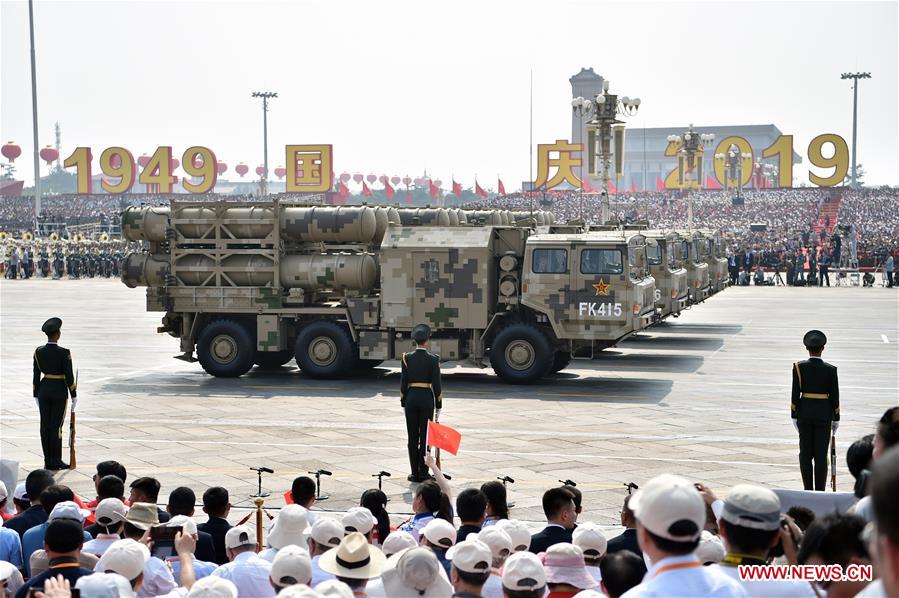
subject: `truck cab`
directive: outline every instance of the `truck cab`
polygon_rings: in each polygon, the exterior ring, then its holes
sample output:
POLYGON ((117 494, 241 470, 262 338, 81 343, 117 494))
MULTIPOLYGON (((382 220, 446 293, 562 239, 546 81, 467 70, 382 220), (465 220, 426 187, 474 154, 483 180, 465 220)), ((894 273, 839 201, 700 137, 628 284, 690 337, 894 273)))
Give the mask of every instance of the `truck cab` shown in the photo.
POLYGON ((702 230, 701 232, 704 236, 706 248, 706 262, 709 266, 710 286, 711 284, 710 293, 714 294, 723 290, 727 287, 730 279, 728 274, 726 252, 720 233, 716 231, 708 230, 702 230))
POLYGON ((683 239, 681 243, 685 266, 687 271, 687 280, 689 292, 689 301, 690 305, 702 302, 709 296, 710 286, 709 266, 706 262, 707 245, 701 232, 695 231, 677 231, 683 239))
POLYGON ((647 237, 647 256, 650 272, 656 282, 655 301, 659 317, 664 318, 672 315, 677 317, 686 306, 689 297, 687 281, 688 274, 684 264, 682 237, 674 231, 646 230, 642 233, 647 237))

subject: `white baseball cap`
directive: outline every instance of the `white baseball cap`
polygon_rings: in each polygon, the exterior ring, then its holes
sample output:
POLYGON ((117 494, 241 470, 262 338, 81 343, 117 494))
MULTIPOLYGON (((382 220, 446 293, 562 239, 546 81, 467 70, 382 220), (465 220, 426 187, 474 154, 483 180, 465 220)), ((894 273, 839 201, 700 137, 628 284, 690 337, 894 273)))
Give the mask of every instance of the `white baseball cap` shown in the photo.
POLYGON ((345 533, 358 532, 364 535, 369 533, 373 528, 376 521, 369 509, 365 507, 357 506, 349 509, 343 517, 341 521, 344 527, 345 533))
POLYGON ((246 525, 239 525, 231 528, 226 532, 225 539, 225 546, 229 549, 233 549, 248 545, 256 544, 256 534, 246 525))
POLYGON ((270 575, 272 581, 279 586, 289 586, 299 584, 308 584, 312 577, 312 569, 311 558, 308 551, 296 545, 288 545, 279 549, 272 563, 270 575))
POLYGON ((726 549, 719 537, 704 529, 701 534, 699 544, 694 553, 699 560, 703 563, 720 563, 724 558, 726 554, 726 549))
POLYGON ((150 553, 147 547, 143 544, 131 539, 125 539, 117 541, 110 545, 101 557, 97 565, 99 572, 112 572, 120 574, 130 581, 136 579, 143 571, 146 563, 150 557, 150 553))
POLYGON ((546 575, 542 564, 537 556, 529 552, 520 552, 514 554, 507 559, 503 568, 502 577, 502 584, 504 588, 511 590, 532 591, 546 586, 546 575))
POLYGON ((14 500, 22 500, 20 501, 30 500, 30 499, 27 493, 26 486, 25 482, 19 482, 15 488, 13 496, 14 500))
POLYGON ((725 501, 723 510, 720 517, 727 522, 737 526, 760 530, 773 531, 778 529, 780 525, 780 513, 781 505, 779 497, 772 490, 749 484, 738 484, 732 488, 725 501))
POLYGON ((130 581, 121 575, 114 573, 95 573, 90 575, 84 576, 78 579, 74 586, 76 589, 80 590, 82 596, 90 598, 132 598, 134 594, 130 581))
POLYGON ((478 534, 470 534, 466 539, 472 539, 472 535, 490 548, 493 562, 503 562, 512 552, 512 541, 509 535, 505 531, 494 526, 490 526, 482 529, 478 534))
POLYGON ((168 527, 182 527, 182 533, 194 536, 198 535, 198 531, 196 523, 192 518, 186 515, 178 515, 173 517, 167 522, 164 525, 168 527))
POLYGON ((653 478, 631 496, 629 504, 640 524, 657 536, 676 542, 690 542, 698 540, 706 520, 706 508, 702 497, 691 482, 682 477, 670 474, 662 474, 653 478))
POLYGON ((318 584, 314 588, 321 596, 331 598, 355 598, 352 589, 346 584, 336 579, 329 579, 318 584))
POLYGON ((577 546, 570 543, 558 543, 548 547, 546 552, 542 554, 540 559, 543 564, 547 582, 567 584, 580 589, 592 589, 598 585, 592 575, 588 572, 584 562, 584 552, 577 546))
POLYGON ((512 541, 513 552, 527 551, 531 541, 531 534, 525 523, 519 520, 507 519, 498 520, 494 527, 505 531, 509 536, 512 541))
POLYGON ((322 594, 309 587, 308 585, 302 584, 296 584, 285 587, 277 593, 277 598, 321 598, 322 594))
POLYGON ((441 564, 433 550, 423 547, 415 547, 406 550, 394 557, 396 559, 395 567, 386 569, 381 576, 385 594, 390 597, 397 596, 418 596, 422 598, 435 598, 448 596, 453 593, 453 588, 443 572, 441 564))
POLYGON ((127 515, 128 509, 120 499, 116 498, 105 498, 97 506, 95 513, 95 521, 101 526, 108 527, 124 521, 127 515))
POLYGON ((446 520, 439 518, 434 518, 426 524, 421 533, 432 545, 446 549, 450 548, 455 543, 456 537, 456 531, 454 526, 446 520))
POLYGON ((51 511, 48 518, 48 521, 54 521, 60 519, 66 519, 75 521, 83 524, 85 519, 85 514, 75 502, 71 501, 63 501, 56 504, 51 511))
POLYGON ((0 481, 0 502, 8 498, 8 490, 5 484, 1 479, 0 481))
POLYGON ((297 504, 291 504, 285 506, 275 520, 269 533, 268 540, 269 546, 278 549, 288 545, 301 543, 304 541, 303 534, 308 525, 307 514, 307 509, 297 504))
POLYGON ((386 556, 391 556, 408 548, 415 547, 417 544, 414 538, 410 533, 401 530, 397 530, 391 532, 383 542, 382 549, 386 556))
POLYGON ((448 550, 446 556, 452 563, 453 567, 465 572, 477 574, 487 573, 490 569, 492 561, 492 554, 489 546, 475 537, 458 543, 448 550))
POLYGON ((188 594, 188 598, 238 598, 238 590, 235 584, 229 580, 219 577, 210 575, 197 580, 192 586, 188 594))
POLYGON ((311 536, 313 540, 319 544, 333 548, 338 546, 345 533, 343 525, 338 521, 334 519, 326 517, 317 517, 311 527, 311 536))
POLYGON ((592 522, 585 522, 578 525, 573 534, 573 544, 579 547, 583 551, 585 556, 591 558, 595 558, 605 556, 607 549, 608 541, 598 525, 592 522))

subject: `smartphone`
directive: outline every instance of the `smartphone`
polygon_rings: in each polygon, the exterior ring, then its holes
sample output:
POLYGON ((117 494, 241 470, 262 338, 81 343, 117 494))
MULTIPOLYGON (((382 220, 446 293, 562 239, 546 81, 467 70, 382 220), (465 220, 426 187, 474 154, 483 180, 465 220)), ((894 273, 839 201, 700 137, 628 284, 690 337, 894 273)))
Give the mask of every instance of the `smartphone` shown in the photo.
POLYGON ((153 544, 151 555, 162 560, 175 556, 174 540, 177 533, 182 532, 183 526, 177 526, 157 525, 150 528, 150 538, 153 544))

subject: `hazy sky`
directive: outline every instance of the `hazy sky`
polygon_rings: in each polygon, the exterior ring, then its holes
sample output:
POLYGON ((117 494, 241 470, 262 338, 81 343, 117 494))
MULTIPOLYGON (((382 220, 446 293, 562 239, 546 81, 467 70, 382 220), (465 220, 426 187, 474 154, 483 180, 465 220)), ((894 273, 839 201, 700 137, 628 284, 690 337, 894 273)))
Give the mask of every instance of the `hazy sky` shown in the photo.
MULTIPOLYGON (((278 91, 269 114, 270 168, 283 164, 285 143, 332 143, 335 147, 335 170, 404 176, 428 172, 446 182, 453 175, 467 187, 476 175, 490 188, 499 173, 510 190, 528 177, 529 70, 534 75, 534 142, 570 137, 570 76, 588 65, 610 80, 613 92, 642 98, 640 115, 629 120, 632 126, 716 125, 773 123, 794 137, 794 147, 804 160, 809 139, 829 131, 851 139, 851 87, 839 77, 842 71, 871 71, 874 77, 860 84, 859 160, 868 172, 867 183, 899 183, 897 160, 897 2, 613 2, 545 0, 541 2, 458 1, 179 2, 56 2, 35 0, 40 146, 53 143, 53 122, 61 122, 64 157, 77 145, 92 146, 96 158, 104 147, 122 144, 136 155, 171 144, 177 158, 190 145, 207 145, 232 168, 241 160, 253 168, 262 161, 261 107, 252 90, 278 91)), ((2 63, 0 136, 24 147, 17 164, 19 177, 32 181, 31 104, 26 1, 2 0, 2 63)), ((808 179, 805 163, 796 169, 797 183, 808 179)))

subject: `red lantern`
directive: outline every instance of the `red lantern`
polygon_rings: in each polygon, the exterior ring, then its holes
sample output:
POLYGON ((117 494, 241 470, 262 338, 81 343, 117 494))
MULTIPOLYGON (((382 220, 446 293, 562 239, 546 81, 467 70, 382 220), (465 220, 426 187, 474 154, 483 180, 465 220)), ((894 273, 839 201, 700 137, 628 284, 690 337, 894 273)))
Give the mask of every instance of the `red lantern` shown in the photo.
POLYGON ((54 146, 49 145, 40 150, 40 156, 48 165, 57 160, 59 156, 59 152, 54 146))
POLYGON ((388 178, 386 175, 381 175, 378 180, 383 184, 387 185, 386 184, 389 179, 388 178))
POLYGON ((437 186, 439 188, 441 185, 442 181, 438 179, 434 181, 435 186, 437 186))
POLYGON ((242 177, 248 173, 249 169, 247 165, 241 162, 235 167, 235 171, 239 174, 240 177, 242 177))
POLYGON ((140 168, 145 168, 149 162, 150 161, 150 157, 148 154, 144 153, 137 160, 138 164, 142 167, 140 168))
POLYGON ((345 183, 349 181, 351 177, 350 173, 345 172, 340 175, 340 180, 345 183))
POLYGON ((364 176, 362 174, 356 173, 358 174, 354 174, 352 178, 354 182, 359 183, 360 183, 364 180, 364 176))
POLYGON ((401 180, 399 176, 394 176, 389 179, 394 186, 399 184, 401 180))
POLYGON ((368 183, 372 184, 377 181, 377 176, 374 174, 370 174, 366 176, 366 181, 367 179, 368 183))
POLYGON ((110 165, 113 169, 117 169, 121 167, 122 161, 121 155, 117 153, 113 153, 110 157, 110 165))
POLYGON ((255 171, 258 176, 263 176, 264 172, 265 174, 265 169, 264 165, 260 165, 256 167, 255 171))
POLYGON ((286 173, 286 169, 284 167, 280 166, 273 171, 278 179, 280 179, 284 177, 286 173))
POLYGON ((414 185, 418 187, 418 186, 422 186, 424 179, 422 178, 414 178, 413 181, 414 185))
POLYGON ((176 170, 180 165, 180 161, 176 158, 172 158, 170 162, 170 166, 172 171, 176 170))
POLYGON ((2 155, 7 158, 10 162, 14 162, 15 159, 21 155, 21 147, 16 144, 12 141, 10 141, 2 147, 2 155))
POLYGON ((204 163, 203 159, 198 156, 194 156, 193 161, 193 166, 198 169, 203 167, 204 163))
POLYGON ((408 186, 411 184, 412 180, 407 174, 402 180, 403 184, 407 186, 408 186))
POLYGON ((217 161, 217 173, 220 175, 224 174, 227 170, 227 164, 223 162, 219 161, 218 163, 217 161))

